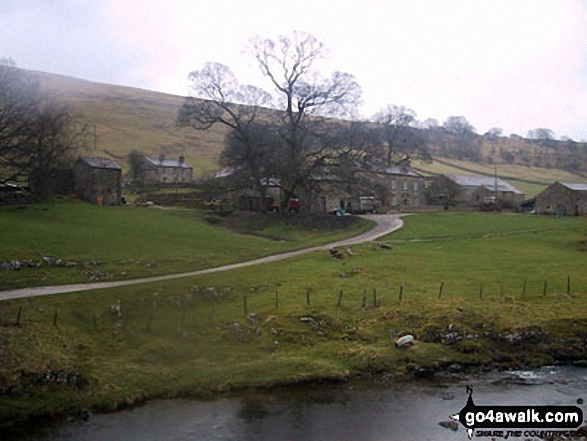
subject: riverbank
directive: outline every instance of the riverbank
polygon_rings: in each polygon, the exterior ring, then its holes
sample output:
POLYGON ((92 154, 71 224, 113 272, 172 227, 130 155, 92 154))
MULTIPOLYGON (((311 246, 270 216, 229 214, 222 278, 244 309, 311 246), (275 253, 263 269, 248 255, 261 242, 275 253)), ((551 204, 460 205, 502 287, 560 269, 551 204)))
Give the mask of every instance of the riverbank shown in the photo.
POLYGON ((4 428, 43 416, 88 415, 79 409, 103 412, 163 397, 207 397, 242 388, 263 388, 319 381, 344 381, 359 377, 372 377, 384 382, 437 375, 458 375, 485 370, 577 362, 587 359, 587 293, 586 254, 578 248, 585 231, 580 219, 529 218, 515 215, 441 214, 407 216, 405 229, 383 239, 386 247, 373 243, 339 247, 336 253, 325 250, 259 266, 156 283, 0 302, 0 421, 4 428), (395 348, 394 342, 404 334, 414 335, 416 344, 404 349, 395 348))

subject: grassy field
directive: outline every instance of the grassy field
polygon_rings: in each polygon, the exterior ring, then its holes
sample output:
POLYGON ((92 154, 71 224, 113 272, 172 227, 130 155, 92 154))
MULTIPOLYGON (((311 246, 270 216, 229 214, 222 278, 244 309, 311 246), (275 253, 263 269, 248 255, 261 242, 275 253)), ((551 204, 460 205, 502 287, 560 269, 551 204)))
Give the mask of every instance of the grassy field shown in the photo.
POLYGON ((587 336, 587 253, 578 246, 587 237, 587 221, 577 218, 560 219, 501 214, 457 213, 408 215, 405 228, 383 239, 394 248, 387 249, 371 244, 356 246, 339 261, 325 251, 272 264, 150 285, 0 302, 0 419, 5 425, 31 415, 73 412, 81 406, 106 411, 155 397, 204 396, 240 387, 288 384, 319 379, 339 379, 358 374, 416 375, 452 366, 524 366, 587 358, 583 339, 587 336), (392 342, 406 331, 415 334, 417 343, 406 350, 395 349, 392 342), (69 381, 57 382, 58 374, 69 381))
POLYGON ((42 204, 0 208, 0 262, 30 260, 41 263, 40 268, 25 268, 18 271, 0 271, 0 289, 42 285, 73 283, 106 280, 117 280, 183 272, 212 267, 328 242, 358 234, 370 228, 372 223, 359 218, 346 226, 332 218, 330 224, 312 228, 290 225, 288 221, 269 222, 266 227, 237 234, 210 224, 203 219, 206 214, 198 211, 131 207, 100 207, 82 202, 65 200, 42 204), (53 265, 48 265, 44 258, 50 258, 53 265), (56 260, 62 260, 61 266, 55 266, 56 260))

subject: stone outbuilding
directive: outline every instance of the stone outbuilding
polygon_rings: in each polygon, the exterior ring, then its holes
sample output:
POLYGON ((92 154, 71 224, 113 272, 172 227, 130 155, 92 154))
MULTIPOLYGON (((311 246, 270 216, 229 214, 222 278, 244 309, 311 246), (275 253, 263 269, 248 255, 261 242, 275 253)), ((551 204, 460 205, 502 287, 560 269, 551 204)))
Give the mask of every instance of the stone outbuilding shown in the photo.
POLYGON ((555 182, 548 187, 536 196, 535 209, 537 214, 555 214, 560 216, 565 215, 578 216, 587 215, 587 183, 563 182, 555 182))
POLYGON ((117 163, 108 158, 102 157, 80 156, 73 167, 74 185, 76 195, 82 199, 94 203, 109 205, 120 205, 122 196, 121 184, 122 178, 122 169, 117 163))
POLYGON ((452 188, 456 189, 456 193, 453 198, 452 202, 456 205, 472 207, 481 207, 487 203, 497 203, 506 208, 515 208, 523 201, 525 197, 524 193, 506 181, 500 178, 492 176, 474 176, 466 175, 447 174, 434 177, 433 188, 452 188))
POLYGON ((178 159, 166 159, 163 154, 158 157, 146 157, 143 163, 144 183, 148 185, 163 184, 191 184, 193 177, 193 167, 186 162, 184 156, 180 155, 178 159))

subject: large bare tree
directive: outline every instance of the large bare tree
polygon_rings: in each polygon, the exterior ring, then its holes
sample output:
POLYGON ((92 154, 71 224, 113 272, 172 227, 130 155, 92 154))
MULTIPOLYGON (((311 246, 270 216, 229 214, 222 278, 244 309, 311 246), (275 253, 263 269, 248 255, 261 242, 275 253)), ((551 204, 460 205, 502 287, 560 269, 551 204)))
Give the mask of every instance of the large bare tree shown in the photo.
POLYGON ((315 66, 317 61, 325 56, 324 46, 314 36, 304 33, 294 32, 292 36, 280 36, 277 40, 257 38, 252 40, 251 47, 262 73, 269 79, 274 89, 278 103, 283 111, 278 130, 281 140, 280 178, 284 195, 282 209, 289 199, 301 193, 311 193, 309 182, 337 159, 339 154, 337 147, 329 142, 324 133, 329 133, 327 117, 349 118, 354 116, 361 97, 361 89, 353 76, 347 73, 335 72, 328 77, 322 76, 315 66))

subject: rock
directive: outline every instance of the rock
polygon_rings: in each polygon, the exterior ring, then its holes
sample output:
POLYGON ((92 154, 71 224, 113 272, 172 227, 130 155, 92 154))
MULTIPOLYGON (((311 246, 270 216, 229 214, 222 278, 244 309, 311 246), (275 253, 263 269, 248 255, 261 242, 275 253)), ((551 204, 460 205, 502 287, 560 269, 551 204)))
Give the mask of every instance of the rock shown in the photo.
POLYGON ((354 253, 351 248, 347 248, 345 249, 346 253, 350 256, 353 256, 354 254, 354 253))
POLYGON ((389 249, 389 250, 393 249, 393 246, 389 244, 385 243, 379 243, 379 247, 385 249, 389 249))
POLYGON ((411 335, 406 335, 402 337, 401 337, 395 342, 395 346, 398 348, 402 348, 410 346, 414 344, 414 337, 411 335))
POLYGON ((257 322, 259 319, 258 314, 253 312, 252 312, 247 315, 247 319, 252 322, 257 322))
POLYGON ((577 360, 573 362, 572 361, 572 365, 576 367, 585 368, 587 368, 587 360, 577 360))
POLYGON ((453 420, 448 420, 450 421, 444 421, 437 423, 441 426, 447 429, 449 429, 453 431, 457 431, 458 429, 458 422, 457 422, 453 420))

